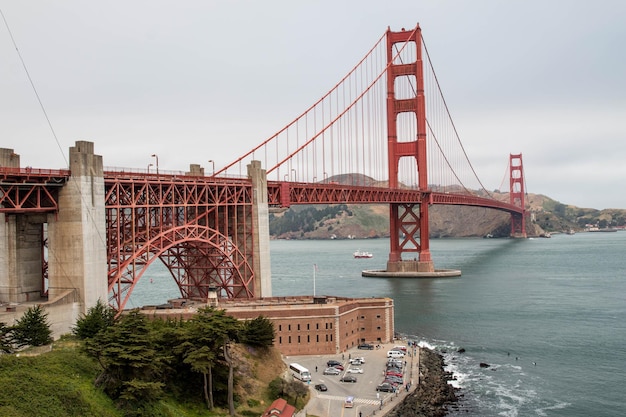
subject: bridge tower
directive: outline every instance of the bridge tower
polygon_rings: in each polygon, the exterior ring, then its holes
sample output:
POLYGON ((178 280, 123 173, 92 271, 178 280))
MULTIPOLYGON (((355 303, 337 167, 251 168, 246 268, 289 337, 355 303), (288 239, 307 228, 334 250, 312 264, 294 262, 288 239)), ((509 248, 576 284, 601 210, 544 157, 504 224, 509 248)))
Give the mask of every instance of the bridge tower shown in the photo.
POLYGON ((408 204, 390 204, 390 252, 387 264, 387 272, 434 272, 434 267, 429 248, 428 208, 431 196, 428 186, 426 145, 426 115, 424 89, 421 30, 418 24, 415 30, 395 32, 387 30, 387 116, 389 183, 389 188, 398 188, 399 159, 406 157, 415 158, 418 174, 418 186, 423 196, 420 202, 408 204), (399 113, 414 113, 417 126, 417 138, 399 138, 397 125, 399 113), (414 97, 398 99, 395 93, 396 81, 402 77, 408 77, 408 82, 416 88, 414 97), (394 61, 394 53, 395 45, 404 43, 403 48, 415 48, 415 61, 408 63, 394 61), (413 253, 413 260, 402 260, 402 253, 413 253))
POLYGON ((525 205, 525 193, 523 167, 522 154, 510 154, 510 160, 509 164, 510 170, 510 204, 522 208, 522 214, 511 214, 511 237, 527 238, 525 221, 526 220, 525 205))

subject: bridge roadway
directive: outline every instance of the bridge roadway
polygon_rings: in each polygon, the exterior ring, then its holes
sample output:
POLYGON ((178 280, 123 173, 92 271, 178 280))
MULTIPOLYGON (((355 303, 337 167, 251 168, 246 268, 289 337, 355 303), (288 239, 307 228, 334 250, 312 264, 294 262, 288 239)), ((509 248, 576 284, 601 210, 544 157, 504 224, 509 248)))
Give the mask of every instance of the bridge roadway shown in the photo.
POLYGON ((402 387, 397 393, 377 392, 375 387, 382 382, 385 369, 387 351, 397 344, 406 345, 406 343, 398 341, 393 344, 384 344, 380 349, 370 350, 359 350, 354 347, 343 354, 326 355, 289 356, 284 358, 285 364, 296 362, 309 369, 313 375, 310 385, 311 398, 304 408, 296 415, 302 417, 309 415, 315 415, 321 417, 357 417, 384 416, 417 387, 419 371, 419 347, 405 357, 407 364, 404 371, 405 384, 411 382, 409 391, 402 387), (351 374, 357 377, 357 383, 343 383, 339 381, 341 376, 345 374, 349 366, 349 358, 364 357, 366 363, 358 366, 364 370, 363 374, 351 374), (339 375, 323 375, 327 360, 337 360, 343 364, 346 369, 339 375), (354 396, 354 408, 344 408, 344 401, 347 396, 354 396), (314 385, 322 382, 328 387, 328 391, 322 392, 315 390, 314 385))
MULTIPOLYGON (((400 203, 415 204, 421 202, 425 192, 414 189, 399 188, 395 189, 366 186, 358 186, 333 183, 310 183, 276 182, 268 181, 267 185, 268 191, 268 202, 270 206, 288 207, 294 204, 319 204, 356 203, 360 204, 373 203, 400 203)), ((490 198, 467 194, 444 192, 428 192, 429 198, 429 204, 458 205, 484 207, 500 210, 513 214, 523 214, 523 208, 509 203, 490 198)))
MULTIPOLYGON (((333 183, 307 183, 277 182, 267 181, 269 206, 289 207, 296 204, 379 203, 416 203, 422 201, 423 192, 415 189, 394 189, 377 187, 345 185, 333 183)), ((0 211, 11 213, 38 212, 48 212, 58 210, 56 193, 50 191, 60 186, 64 186, 70 174, 70 170, 58 170, 0 167, 0 211)), ((108 185, 131 178, 149 183, 171 185, 172 179, 178 186, 188 186, 189 182, 202 183, 221 184, 232 187, 249 187, 249 180, 239 179, 197 176, 164 173, 158 174, 147 174, 142 172, 122 171, 108 171, 105 176, 108 185)), ((467 194, 436 192, 430 192, 429 204, 459 205, 486 207, 512 213, 522 214, 522 208, 502 201, 467 194)))

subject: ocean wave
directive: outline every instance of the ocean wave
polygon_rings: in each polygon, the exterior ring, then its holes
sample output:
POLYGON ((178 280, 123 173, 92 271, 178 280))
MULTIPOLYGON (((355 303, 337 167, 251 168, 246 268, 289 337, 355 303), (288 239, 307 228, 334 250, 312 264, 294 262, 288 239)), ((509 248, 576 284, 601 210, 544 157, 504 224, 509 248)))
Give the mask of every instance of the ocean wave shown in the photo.
MULTIPOLYGON (((406 337, 416 342, 418 346, 430 349, 443 355, 445 366, 445 370, 451 373, 453 379, 448 383, 462 391, 461 409, 471 409, 474 415, 516 417, 536 408, 538 397, 537 391, 530 377, 524 373, 523 367, 516 363, 499 362, 493 354, 468 350, 461 350, 460 346, 453 342, 421 338, 414 336, 406 337), (488 362, 489 367, 481 367, 481 362, 488 362)), ((549 409, 547 405, 539 410, 545 410, 549 409)), ((556 404, 549 407, 557 407, 556 404)))
POLYGON ((536 408, 535 411, 536 412, 538 416, 548 416, 548 415, 547 411, 564 409, 567 407, 571 406, 571 404, 566 402, 557 402, 559 403, 553 405, 539 408, 536 408))

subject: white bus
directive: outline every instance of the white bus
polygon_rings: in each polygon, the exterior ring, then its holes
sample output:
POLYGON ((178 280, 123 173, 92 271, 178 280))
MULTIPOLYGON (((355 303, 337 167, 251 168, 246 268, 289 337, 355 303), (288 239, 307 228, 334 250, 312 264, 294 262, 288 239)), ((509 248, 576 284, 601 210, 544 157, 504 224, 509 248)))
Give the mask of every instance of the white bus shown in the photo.
POLYGON ((294 378, 298 379, 304 382, 310 382, 311 380, 311 375, 310 371, 306 368, 296 363, 291 363, 289 366, 291 373, 292 374, 294 378))

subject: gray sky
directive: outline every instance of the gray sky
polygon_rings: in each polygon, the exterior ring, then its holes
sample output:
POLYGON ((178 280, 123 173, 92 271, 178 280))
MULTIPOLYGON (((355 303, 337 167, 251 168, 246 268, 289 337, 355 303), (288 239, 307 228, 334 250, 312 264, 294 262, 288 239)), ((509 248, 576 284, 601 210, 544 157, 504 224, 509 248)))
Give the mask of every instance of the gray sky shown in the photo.
POLYGON ((156 152, 162 170, 187 170, 191 162, 210 168, 209 158, 221 167, 282 128, 332 88, 367 52, 390 25, 393 31, 419 24, 465 150, 487 189, 499 188, 511 153, 523 153, 527 192, 546 195, 565 204, 596 208, 626 208, 626 4, 623 0, 569 1, 540 0, 510 1, 495 0, 309 1, 183 1, 143 0, 94 2, 73 0, 55 1, 0 1, 0 5, 56 135, 58 144, 36 99, 4 22, 0 21, 0 147, 11 148, 21 155, 22 166, 66 168, 68 149, 77 140, 93 141, 106 166, 145 169, 156 152))

